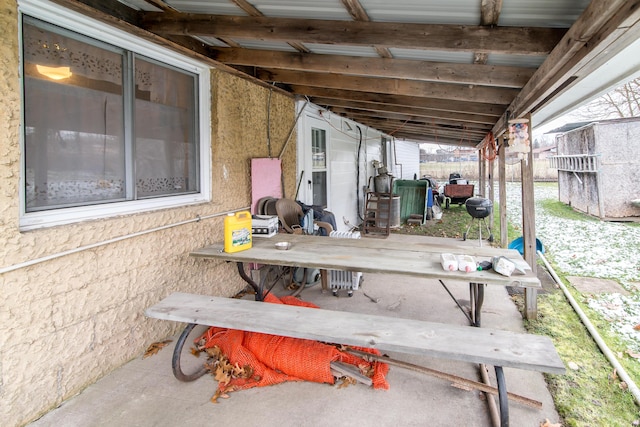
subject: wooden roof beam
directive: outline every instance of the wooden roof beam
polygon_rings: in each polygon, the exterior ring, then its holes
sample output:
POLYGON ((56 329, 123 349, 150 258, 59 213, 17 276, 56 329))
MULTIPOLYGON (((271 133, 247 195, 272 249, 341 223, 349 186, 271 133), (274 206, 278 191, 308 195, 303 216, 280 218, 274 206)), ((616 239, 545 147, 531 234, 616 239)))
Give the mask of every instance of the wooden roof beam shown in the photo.
POLYGON ((421 117, 435 123, 450 124, 462 123, 471 126, 480 127, 493 126, 498 119, 487 116, 483 116, 459 113, 437 111, 428 109, 398 106, 376 103, 372 103, 357 101, 347 101, 328 98, 312 97, 311 101, 316 104, 322 106, 326 106, 330 108, 346 108, 354 110, 366 111, 372 113, 388 113, 405 115, 421 117))
MULTIPOLYGON (((265 16, 262 12, 246 0, 230 0, 244 11, 251 16, 265 16)), ((288 41, 287 44, 293 48, 300 52, 310 52, 308 48, 303 44, 296 41, 288 41)))
POLYGON ((465 128, 474 129, 480 129, 487 133, 495 122, 487 123, 479 123, 457 120, 449 120, 439 117, 422 114, 418 111, 418 114, 412 114, 408 111, 399 112, 393 109, 387 109, 382 106, 375 108, 358 108, 362 105, 355 105, 347 103, 340 104, 318 103, 316 99, 312 99, 313 102, 322 106, 329 107, 332 111, 349 115, 368 115, 372 117, 378 117, 395 118, 397 119, 410 117, 414 120, 419 120, 429 124, 461 129, 465 128))
MULTIPOLYGON (((612 42, 626 36, 635 37, 640 30, 638 22, 640 18, 640 0, 592 0, 562 39, 507 109, 511 113, 511 118, 520 117, 541 107, 550 100, 550 95, 556 95, 569 87, 576 78, 576 72, 586 73, 593 71, 587 66, 589 62, 609 47, 612 42)), ((507 126, 506 117, 502 117, 495 125, 493 131, 494 135, 499 135, 505 131, 507 126)))
MULTIPOLYGON (((492 27, 498 25, 498 22, 502 6, 502 0, 480 0, 481 16, 480 25, 492 27)), ((488 53, 476 52, 474 54, 474 64, 486 64, 488 60, 488 53)))
POLYGON ((460 138, 461 134, 465 136, 463 139, 482 139, 486 134, 486 132, 481 132, 466 130, 451 129, 432 127, 419 123, 414 123, 410 121, 379 118, 362 117, 359 122, 384 131, 390 134, 397 132, 400 128, 406 131, 412 131, 419 134, 420 132, 443 136, 456 137, 460 138))
MULTIPOLYGON (((367 22, 371 21, 370 18, 362 6, 359 0, 342 0, 342 2, 345 7, 354 20, 359 21, 367 22)), ((381 58, 392 58, 393 56, 389 48, 380 46, 373 46, 373 47, 381 58)))
POLYGON ((259 79, 272 82, 358 91, 419 97, 435 98, 443 100, 453 100, 464 102, 508 105, 518 93, 517 89, 503 88, 494 88, 483 86, 475 86, 415 81, 400 79, 376 78, 296 71, 274 70, 261 70, 257 71, 256 75, 259 79))
POLYGON ((401 48, 444 51, 457 51, 527 55, 547 55, 566 32, 566 29, 531 27, 493 27, 432 24, 425 24, 349 21, 264 17, 248 17, 202 14, 169 13, 165 12, 143 12, 141 16, 141 24, 144 29, 159 34, 165 34, 239 38, 286 42, 290 40, 306 43, 365 46, 369 47, 373 45, 401 48))
POLYGON ((424 108, 453 113, 489 116, 494 122, 505 112, 504 105, 496 104, 485 104, 451 100, 378 93, 317 87, 301 85, 291 85, 290 88, 293 93, 301 96, 329 98, 354 101, 371 102, 380 104, 419 108, 424 108))
POLYGON ((326 73, 337 73, 345 75, 393 78, 399 78, 412 80, 512 88, 522 88, 532 76, 536 69, 520 67, 474 64, 449 63, 412 60, 391 59, 322 54, 305 54, 277 51, 235 48, 215 48, 210 50, 212 58, 223 63, 237 65, 255 66, 263 68, 326 73))

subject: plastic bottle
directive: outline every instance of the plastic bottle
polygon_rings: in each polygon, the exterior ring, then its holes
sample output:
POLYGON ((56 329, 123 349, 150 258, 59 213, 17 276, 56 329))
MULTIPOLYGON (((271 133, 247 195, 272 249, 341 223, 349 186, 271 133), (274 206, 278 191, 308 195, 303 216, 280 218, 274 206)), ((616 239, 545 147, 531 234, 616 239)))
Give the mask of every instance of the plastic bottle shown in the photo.
POLYGON ((236 252, 252 248, 252 218, 250 212, 246 211, 240 211, 242 212, 230 213, 224 218, 224 246, 225 252, 230 253, 236 252))
POLYGON ((476 271, 477 267, 474 257, 467 255, 459 255, 457 260, 458 262, 458 268, 460 271, 464 271, 468 273, 471 272, 476 271))
POLYGON ((441 262, 442 268, 446 271, 456 271, 458 268, 458 262, 457 257, 450 253, 442 253, 440 259, 441 257, 441 262))

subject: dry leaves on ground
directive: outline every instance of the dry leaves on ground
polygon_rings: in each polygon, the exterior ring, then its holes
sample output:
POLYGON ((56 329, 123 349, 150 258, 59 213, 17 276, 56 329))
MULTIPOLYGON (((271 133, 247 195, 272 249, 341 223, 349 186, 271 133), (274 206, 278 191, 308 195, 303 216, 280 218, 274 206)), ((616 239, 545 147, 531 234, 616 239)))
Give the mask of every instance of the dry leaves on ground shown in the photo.
POLYGON ((155 342, 150 345, 145 352, 144 356, 143 354, 143 359, 150 356, 155 355, 159 350, 163 348, 173 340, 166 340, 159 342, 155 342))
POLYGON ((229 398, 228 393, 233 391, 233 387, 228 386, 232 379, 237 378, 252 378, 257 381, 261 380, 259 376, 254 376, 253 368, 249 365, 241 366, 237 364, 231 364, 226 356, 222 352, 219 347, 215 346, 216 347, 204 349, 208 357, 208 361, 205 363, 205 367, 219 384, 218 389, 211 399, 211 402, 216 403, 218 398, 229 398))
POLYGON ((562 424, 558 423, 552 423, 547 419, 546 418, 544 423, 540 423, 540 427, 562 427, 562 424))
POLYGON ((346 376, 342 376, 344 377, 337 378, 342 381, 341 382, 338 386, 338 390, 339 389, 345 388, 351 385, 356 385, 358 381, 354 378, 346 376))
POLYGON ((632 351, 633 350, 627 349, 625 352, 626 354, 635 359, 639 359, 640 357, 640 353, 632 351))

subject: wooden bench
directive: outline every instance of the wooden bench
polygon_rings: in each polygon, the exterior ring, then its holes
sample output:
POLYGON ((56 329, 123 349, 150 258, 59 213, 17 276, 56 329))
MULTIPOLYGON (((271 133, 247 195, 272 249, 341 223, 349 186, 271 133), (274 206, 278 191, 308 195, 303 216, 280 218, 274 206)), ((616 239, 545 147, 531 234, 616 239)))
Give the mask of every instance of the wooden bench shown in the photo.
POLYGON ((374 315, 265 303, 256 301, 178 293, 174 293, 144 312, 148 317, 197 324, 349 345, 373 348, 383 351, 403 353, 493 365, 496 371, 502 427, 508 426, 508 408, 506 387, 502 368, 506 367, 560 374, 565 373, 565 367, 549 337, 493 329, 454 325, 374 315))

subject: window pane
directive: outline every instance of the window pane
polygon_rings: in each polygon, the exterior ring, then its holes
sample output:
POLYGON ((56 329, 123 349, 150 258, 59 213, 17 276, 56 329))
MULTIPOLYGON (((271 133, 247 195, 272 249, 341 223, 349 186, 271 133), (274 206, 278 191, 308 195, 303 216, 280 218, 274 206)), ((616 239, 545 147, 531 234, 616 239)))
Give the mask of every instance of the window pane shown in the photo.
POLYGON ((312 172, 313 186, 313 205, 318 205, 327 208, 327 194, 326 190, 327 186, 327 182, 326 177, 327 173, 323 171, 323 172, 312 172))
POLYGON ((38 24, 34 19, 24 19, 23 32, 25 155, 25 188, 27 212, 53 208, 84 205, 102 201, 116 201, 125 198, 125 172, 122 70, 123 54, 93 45, 69 35, 58 34, 52 27, 38 24))
POLYGON ((312 151, 313 159, 312 157, 313 165, 312 165, 314 169, 321 169, 326 167, 326 133, 323 129, 312 128, 312 151))
POLYGON ((138 198, 186 193, 199 191, 198 162, 195 110, 196 102, 196 76, 148 61, 136 57, 135 66, 135 129, 136 189, 138 198))

